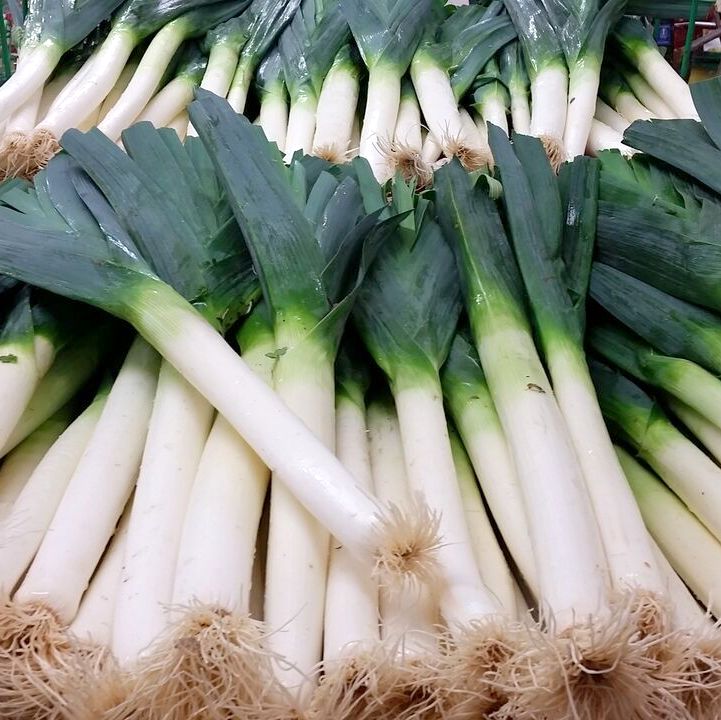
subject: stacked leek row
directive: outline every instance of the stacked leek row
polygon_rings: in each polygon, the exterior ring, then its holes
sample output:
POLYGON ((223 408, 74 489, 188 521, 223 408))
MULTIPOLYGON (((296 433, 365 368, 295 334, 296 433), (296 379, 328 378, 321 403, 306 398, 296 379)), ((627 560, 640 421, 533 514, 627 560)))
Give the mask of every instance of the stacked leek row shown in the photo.
MULTIPOLYGON (((719 81, 693 87, 701 120, 657 120, 632 124, 624 140, 642 153, 628 159, 614 150, 552 167, 543 139, 482 125, 495 165, 493 174, 468 172, 456 158, 436 169, 433 189, 421 191, 400 172, 382 186, 363 157, 347 163, 282 151, 225 100, 204 89, 188 109, 195 138, 140 122, 121 133, 122 149, 100 129, 64 133, 62 150, 31 183, 11 179, 0 186, 0 386, 4 400, 0 421, 0 715, 16 718, 392 718, 494 717, 549 718, 711 718, 721 706, 721 641, 716 560, 721 558, 721 423, 716 229, 721 215, 719 81)), ((348 36, 320 6, 303 6, 291 40, 261 65, 263 98, 277 103, 278 72, 301 54, 351 89, 348 36), (302 41, 303 33, 331 35, 338 43, 321 58, 302 41)), ((449 76, 448 89, 467 84, 481 113, 493 114, 519 68, 517 48, 474 58, 483 71, 449 76)), ((323 103, 323 89, 300 74, 295 88, 295 136, 305 148, 317 135, 309 108, 323 103)), ((401 115, 413 95, 371 41, 364 56, 382 91, 398 88, 401 115)), ((434 69, 428 45, 411 63, 411 78, 434 69)), ((484 7, 479 23, 509 24, 484 7)), ((239 98, 251 74, 244 71, 235 80, 239 98)), ((219 38, 237 37, 231 21, 219 38)))
MULTIPOLYGON (((389 180, 398 169, 417 185, 431 184, 433 169, 455 155, 468 170, 483 169, 493 162, 485 123, 540 137, 556 170, 564 160, 614 147, 629 155, 635 151, 623 141, 623 132, 634 119, 698 118, 688 87, 664 59, 640 19, 623 16, 625 1, 488 0, 455 7, 438 0, 374 0, 360 5, 353 0, 113 0, 75 2, 70 0, 39 0, 31 4, 23 25, 17 71, 0 90, 0 171, 3 177, 32 177, 58 150, 60 137, 70 128, 88 129, 95 126, 117 143, 123 130, 137 120, 175 129, 181 138, 197 134, 186 111, 198 86, 228 99, 234 110, 253 119, 284 152, 288 163, 297 150, 337 162, 349 161, 358 154, 368 160, 378 181, 389 180)), ((644 1, 641 8, 650 15, 654 5, 644 1)))

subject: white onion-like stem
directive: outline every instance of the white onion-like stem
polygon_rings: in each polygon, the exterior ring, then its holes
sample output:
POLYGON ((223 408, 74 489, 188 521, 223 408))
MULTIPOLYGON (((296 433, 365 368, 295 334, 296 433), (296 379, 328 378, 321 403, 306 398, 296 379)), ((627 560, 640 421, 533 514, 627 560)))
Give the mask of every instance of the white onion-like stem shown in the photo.
POLYGON ((564 135, 564 144, 568 159, 584 154, 591 129, 600 79, 600 67, 594 59, 581 55, 570 69, 567 114, 564 135))
POLYGON ((631 123, 618 112, 604 102, 601 98, 596 98, 595 118, 619 133, 624 133, 631 123))
POLYGON ((357 71, 355 67, 340 63, 333 66, 324 80, 318 101, 315 132, 312 143, 313 153, 337 159, 338 163, 345 161, 350 147, 360 87, 357 71))
POLYGON ((568 88, 568 74, 565 67, 558 64, 551 64, 539 71, 531 81, 531 115, 530 134, 542 140, 553 163, 557 165, 565 159, 565 153, 563 141, 566 123, 568 88))
POLYGON ((100 108, 99 119, 104 119, 120 98, 128 86, 137 68, 138 63, 131 60, 127 64, 123 69, 117 81, 110 92, 101 104, 100 108))
POLYGON ((129 526, 122 580, 116 603, 113 629, 112 650, 123 665, 136 661, 171 621, 167 608, 172 599, 179 541, 193 481, 214 413, 205 399, 167 363, 162 362, 147 431, 129 526))
MULTIPOLYGON (((380 638, 379 631, 378 584, 373 576, 372 567, 356 558, 341 545, 331 540, 331 546, 326 593, 323 657, 326 665, 358 650, 358 646, 366 644, 370 646, 380 638)), ((339 459, 358 481, 369 491, 373 490, 371 464, 367 438, 365 408, 348 395, 339 392, 336 401, 336 453, 339 459)))
POLYGON ((663 119, 675 119, 677 115, 640 74, 634 72, 630 72, 624 75, 624 78, 640 102, 652 112, 654 116, 663 119))
POLYGON ((591 127, 586 149, 588 154, 592 156, 597 156, 602 150, 617 149, 623 156, 630 157, 639 152, 623 143, 623 135, 598 119, 594 117, 591 127))
POLYGON ((102 414, 59 504, 46 534, 24 579, 14 597, 17 602, 32 602, 40 599, 51 607, 62 622, 68 623, 74 618, 84 591, 112 534, 132 490, 139 466, 156 380, 158 356, 148 345, 138 338, 131 348, 110 392, 102 414))
POLYGON ((721 464, 721 428, 716 425, 695 410, 679 400, 670 396, 667 400, 673 412, 694 435, 715 459, 717 463, 721 464))
POLYGON ((286 162, 290 162, 294 153, 300 150, 304 156, 310 154, 313 148, 313 141, 316 125, 316 116, 318 100, 311 92, 303 93, 291 101, 284 147, 286 162))

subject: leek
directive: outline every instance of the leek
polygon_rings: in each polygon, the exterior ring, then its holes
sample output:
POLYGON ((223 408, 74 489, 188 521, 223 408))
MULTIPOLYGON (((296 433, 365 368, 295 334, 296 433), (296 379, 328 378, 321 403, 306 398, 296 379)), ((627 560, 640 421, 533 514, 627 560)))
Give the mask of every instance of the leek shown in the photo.
POLYGON ((653 89, 680 118, 699 119, 688 85, 675 71, 660 53, 652 37, 637 18, 625 17, 616 24, 613 34, 614 44, 628 61, 635 67, 653 89))
POLYGON ((624 118, 630 122, 638 120, 648 120, 654 117, 653 113, 639 101, 621 75, 615 71, 605 71, 600 91, 603 98, 624 118))
POLYGON ((513 21, 521 45, 530 82, 531 102, 530 134, 541 139, 553 166, 556 170, 566 158, 564 143, 568 97, 568 69, 564 53, 549 17, 543 7, 534 0, 506 0, 505 6, 513 21))
POLYGON ((721 428, 721 381, 716 377, 695 363, 681 358, 670 357, 656 351, 650 346, 622 329, 609 324, 595 326, 590 333, 589 340, 591 347, 603 358, 634 378, 664 391, 698 413, 708 421, 721 428))
POLYGON ((282 59, 277 49, 267 55, 258 68, 256 79, 257 92, 260 100, 260 111, 258 119, 258 123, 263 130, 268 140, 277 144, 279 150, 284 151, 287 132, 288 116, 288 98, 283 75, 282 59))
POLYGON ((531 112, 529 102, 529 82, 522 55, 520 43, 516 41, 509 43, 501 50, 500 59, 500 64, 503 81, 507 88, 510 96, 510 106, 513 131, 519 134, 526 134, 530 133, 531 112))
POLYGON ((46 453, 73 419, 72 403, 56 413, 29 436, 4 459, 0 468, 0 520, 6 516, 12 509, 14 503, 34 471, 46 453))
POLYGON ((721 464, 721 429, 695 410, 682 402, 670 397, 667 401, 669 408, 672 412, 691 432, 700 443, 716 461, 717 463, 721 464))
POLYGON ((524 502, 508 445, 476 352, 467 338, 459 332, 455 337, 446 363, 442 372, 442 384, 446 402, 472 463, 484 496, 505 543, 523 579, 534 592, 538 594, 538 583, 532 546, 525 518, 524 502))
POLYGON ((137 122, 149 122, 156 128, 167 127, 192 102, 195 89, 200 85, 207 63, 207 58, 191 46, 180 63, 174 78, 151 99, 137 118, 137 122))
POLYGON ((319 95, 316 116, 316 125, 312 145, 313 154, 338 163, 347 161, 350 147, 360 88, 359 76, 360 72, 351 46, 347 44, 340 49, 326 75, 319 95))
POLYGON ((416 2, 405 0, 373 0, 366 6, 362 6, 353 0, 340 0, 341 7, 369 73, 366 105, 361 129, 360 156, 368 160, 375 176, 380 181, 386 181, 392 173, 382 146, 392 140, 400 104, 401 80, 409 67, 416 49, 426 30, 434 20, 433 0, 420 0, 416 2))
POLYGON ((230 105, 237 113, 242 113, 245 108, 247 96, 255 69, 268 50, 298 10, 301 0, 253 0, 249 9, 249 22, 246 42, 243 47, 227 96, 230 105))
POLYGON ((598 363, 593 363, 592 367, 594 379, 603 411, 613 430, 636 450, 637 454, 652 467, 716 538, 721 537, 721 515, 719 511, 718 498, 721 494, 721 469, 678 430, 674 427, 657 403, 636 385, 616 371, 598 363))
POLYGON ((290 109, 285 147, 286 161, 289 161, 295 151, 299 150, 308 155, 312 150, 319 96, 322 85, 337 53, 347 40, 349 35, 348 26, 338 4, 327 3, 322 0, 302 0, 300 7, 279 39, 278 44, 283 63, 284 75, 290 99, 290 109))
POLYGON ((120 0, 86 0, 79 2, 68 0, 34 0, 29 3, 23 26, 23 39, 17 71, 0 88, 0 122, 4 121, 21 106, 41 90, 65 52, 82 40, 120 5, 120 0))
POLYGON ((507 117, 507 112, 510 108, 510 97, 507 89, 501 80, 500 69, 496 61, 493 57, 484 67, 482 74, 477 77, 474 84, 473 101, 473 106, 477 112, 480 120, 480 127, 485 135, 486 125, 490 123, 502 129, 507 136, 509 131, 507 117))
MULTIPOLYGON (((206 6, 193 9, 169 23, 155 35, 145 51, 131 80, 124 92, 98 125, 99 129, 114 141, 118 139, 122 130, 131 125, 156 92, 163 76, 177 51, 186 40, 206 33, 208 29, 231 18, 246 8, 251 0, 232 0, 223 2, 216 2, 206 6)), ((60 137, 61 132, 57 132, 55 136, 60 137)))

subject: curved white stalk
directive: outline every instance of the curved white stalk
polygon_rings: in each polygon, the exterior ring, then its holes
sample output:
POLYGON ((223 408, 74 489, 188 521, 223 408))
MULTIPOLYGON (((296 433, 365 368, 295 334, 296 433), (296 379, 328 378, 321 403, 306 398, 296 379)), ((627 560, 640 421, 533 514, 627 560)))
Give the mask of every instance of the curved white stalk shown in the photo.
POLYGON ((639 464, 625 451, 617 449, 621 461, 649 531, 672 566, 699 599, 704 606, 709 608, 717 617, 721 611, 721 544, 686 507, 681 500, 658 479, 639 464))
MULTIPOLYGON (((437 646, 438 630, 441 624, 438 602, 433 592, 428 587, 404 588, 398 591, 380 587, 381 634, 383 641, 404 638, 400 649, 404 657, 434 650, 437 646)), ((392 405, 375 401, 369 405, 367 416, 368 436, 374 489, 378 498, 381 502, 403 508, 412 508, 413 504, 406 473, 406 466, 398 420, 392 405)))
POLYGON ((550 346, 546 354, 557 400, 566 421, 566 425, 577 454, 597 521, 613 587, 620 591, 637 588, 663 597, 665 589, 641 515, 615 452, 600 409, 583 350, 562 340, 556 347, 550 346))
POLYGON ((404 148, 420 154, 423 146, 423 141, 421 129, 421 117, 420 108, 416 98, 412 92, 408 93, 404 93, 401 98, 398 115, 394 132, 393 139, 394 143, 404 148))
POLYGON ((468 457, 459 439, 454 434, 451 438, 453 458, 464 508, 465 519, 470 533, 473 553, 484 584, 496 599, 504 613, 511 617, 517 617, 516 600, 516 584, 505 557, 496 537, 484 505, 480 489, 468 457))
MULTIPOLYGON (((358 644, 371 644, 380 640, 379 629, 378 585, 373 575, 373 568, 355 557, 344 547, 332 539, 326 590, 323 657, 326 664, 358 651, 358 644)), ((373 479, 367 438, 365 408, 348 395, 339 392, 336 402, 336 453, 339 459, 363 487, 372 492, 373 479)))
POLYGON ((10 453, 4 459, 0 468, 0 521, 9 514, 15 501, 44 456, 68 426, 72 418, 69 410, 60 412, 44 423, 10 453))
POLYGON ((265 93, 261 100, 260 109, 260 113, 257 122, 263 130, 268 140, 276 143, 281 152, 285 150, 288 122, 288 103, 284 93, 265 93))
POLYGON ((528 525, 536 563, 539 591, 538 596, 544 615, 552 613, 558 633, 574 624, 578 618, 596 616, 607 607, 608 578, 602 546, 591 503, 568 430, 528 330, 507 316, 493 321, 495 325, 476 337, 476 344, 492 396, 511 450, 527 510, 528 525))
POLYGON ((437 554, 444 571, 444 581, 439 590, 441 612, 451 632, 458 632, 470 622, 501 611, 500 605, 484 584, 476 564, 453 460, 447 428, 440 385, 438 381, 430 378, 420 382, 403 382, 402 378, 395 381, 394 395, 400 427, 409 486, 425 500, 432 511, 439 513, 441 541, 437 554))
POLYGON ((653 119, 654 115, 644 106, 638 100, 630 91, 621 90, 616 95, 613 101, 614 107, 619 114, 631 122, 638 120, 646 120, 653 119))
MULTIPOLYGON (((218 42, 211 47, 206 68, 201 82, 200 87, 223 98, 227 96, 238 62, 240 51, 238 43, 218 42)), ((187 129, 188 136, 196 137, 197 133, 190 122, 187 129)))
POLYGON ((42 541, 65 491, 95 429, 107 399, 107 394, 102 394, 67 428, 43 457, 16 499, 10 512, 0 524, 0 588, 4 594, 9 594, 26 571, 42 541))
POLYGON ((637 68, 651 87, 676 114, 678 118, 699 119, 688 85, 656 49, 643 48, 636 55, 637 68))
MULTIPOLYGON (((266 595, 264 618, 272 633, 268 638, 271 649, 287 659, 291 666, 278 666, 277 673, 280 683, 290 688, 299 686, 305 679, 312 677, 321 658, 325 595, 330 538, 328 533, 290 492, 283 472, 274 472, 271 494, 270 519, 266 569, 266 595)), ((298 339, 282 327, 276 329, 276 345, 288 349, 277 361, 273 374, 273 383, 278 396, 305 424, 326 447, 332 450, 335 443, 335 397, 333 360, 322 347, 310 340, 298 339)), ((311 688, 308 682, 303 689, 308 692, 311 688)))
POLYGON ((178 115, 184 112, 187 107, 192 101, 196 84, 186 76, 181 76, 173 79, 154 96, 137 117, 136 122, 146 121, 152 123, 155 128, 167 127, 178 115))
POLYGON ((13 598, 20 602, 43 601, 56 612, 61 622, 69 623, 75 616, 83 593, 113 532, 131 492, 138 470, 157 378, 158 355, 139 337, 133 344, 108 396, 103 412, 58 506, 49 528, 25 577, 13 598))
POLYGON ((679 400, 668 396, 667 401, 673 412, 694 435, 715 459, 717 463, 721 464, 721 429, 695 410, 679 400))
POLYGON ((564 143, 568 159, 572 159, 585 153, 587 143, 593 120, 600 79, 600 68, 594 59, 582 54, 570 69, 566 122, 564 133, 564 143))
POLYGON ((694 597, 653 538, 650 537, 657 564, 666 583, 667 593, 670 603, 670 608, 675 626, 679 628, 693 628, 708 622, 705 612, 694 597))
POLYGON ((119 25, 112 30, 97 52, 96 56, 90 60, 88 70, 80 83, 68 85, 58 96, 37 128, 48 131, 58 139, 68 129, 76 126, 92 110, 100 106, 119 78, 137 42, 137 38, 134 32, 119 25))
POLYGON ((291 101, 285 143, 285 161, 290 162, 295 151, 299 150, 305 155, 310 154, 313 148, 313 140, 316 126, 317 98, 310 94, 304 94, 291 101))
POLYGON ((624 73, 624 78, 639 101, 656 117, 663 119, 675 119, 677 115, 640 74, 633 72, 624 73))
POLYGON ((334 63, 324 81, 319 97, 316 112, 316 126, 312 143, 313 153, 328 157, 337 158, 339 162, 345 161, 350 146, 360 87, 357 70, 352 64, 334 63))
POLYGON ((381 183, 390 178, 393 171, 387 157, 380 149, 384 144, 392 140, 400 102, 401 79, 393 68, 377 65, 369 69, 366 106, 362 123, 359 147, 359 155, 368 161, 377 180, 381 183))
POLYGON ((183 111, 165 125, 167 127, 175 130, 178 136, 181 141, 185 140, 189 125, 189 116, 187 112, 183 111))
MULTIPOLYGON (((218 415, 208 436, 192 486, 179 545, 172 600, 174 605, 188 606, 194 601, 242 614, 248 613, 256 539, 270 474, 267 468, 253 451, 222 416, 218 415)), ((276 348, 270 333, 243 351, 244 358, 264 381, 270 385, 274 360, 267 356, 276 348)))
POLYGON ((77 127, 80 131, 85 132, 97 125, 100 115, 100 109, 101 108, 97 107, 89 113, 82 121, 78 123, 77 127))
POLYGON ((170 622, 167 609, 172 597, 179 541, 193 481, 212 420, 213 409, 167 362, 163 362, 161 366, 138 477, 129 526, 122 580, 116 603, 113 627, 112 650, 123 665, 137 660, 143 650, 147 649, 170 622))
POLYGON ((129 61, 122 71, 115 84, 100 106, 99 119, 104 119, 120 98, 127 88, 138 66, 137 61, 129 61))
POLYGON ((616 149, 626 157, 630 157, 638 152, 637 150, 628 146, 623 143, 623 135, 604 123, 595 117, 592 122, 591 129, 587 143, 586 150, 589 155, 596 156, 603 150, 616 149))
POLYGON ((600 98, 596 98, 595 117, 598 121, 608 126, 619 133, 624 133, 631 123, 619 113, 607 104, 600 98))
POLYGON ((181 16, 164 27, 153 37, 127 87, 120 97, 98 125, 99 129, 113 141, 118 140, 122 131, 131 125, 155 93, 167 68, 178 49, 186 38, 189 30, 187 20, 181 16))
POLYGON ((15 72, 0 87, 0 122, 4 121, 21 107, 40 90, 55 68, 63 53, 62 48, 52 40, 48 40, 33 48, 30 52, 22 53, 22 57, 15 72))
POLYGON ((566 158, 563 143, 566 121, 568 86, 568 74, 565 66, 561 67, 557 64, 552 64, 540 70, 531 81, 531 116, 530 133, 543 141, 549 156, 555 164, 566 158))
POLYGON ((82 640, 87 640, 97 646, 109 646, 111 641, 114 610, 122 573, 130 511, 132 500, 130 500, 106 549, 97 567, 83 596, 77 613, 69 628, 71 633, 82 640))

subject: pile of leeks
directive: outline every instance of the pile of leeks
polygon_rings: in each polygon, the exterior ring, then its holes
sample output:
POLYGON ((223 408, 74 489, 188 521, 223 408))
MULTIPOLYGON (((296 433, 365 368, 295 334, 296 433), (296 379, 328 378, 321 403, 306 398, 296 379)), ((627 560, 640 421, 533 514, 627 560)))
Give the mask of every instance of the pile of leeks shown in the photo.
MULTIPOLYGON (((715 718, 721 707, 721 632, 718 628, 721 548, 721 415, 718 221, 721 217, 721 81, 713 80, 691 89, 700 120, 636 121, 623 139, 640 153, 629 159, 615 149, 563 163, 556 175, 542 140, 488 124, 484 130, 496 164, 492 173, 468 172, 457 158, 436 169, 433 188, 422 190, 400 172, 382 186, 363 157, 344 164, 298 153, 291 158, 218 95, 202 90, 188 110, 196 138, 141 122, 122 132, 122 149, 99 129, 65 132, 60 153, 30 183, 11 179, 0 185, 0 394, 0 589, 0 715, 15 718, 316 718, 704 718, 715 718)), ((312 86, 299 81, 296 109, 299 137, 307 120, 312 86)))
MULTIPOLYGON (((0 88, 0 176, 31 178, 60 148, 59 141, 65 130, 97 128, 122 147, 121 132, 138 120, 175 129, 181 139, 198 134, 186 112, 198 86, 228 99, 233 109, 257 123, 290 159, 297 150, 339 163, 366 157, 378 181, 387 181, 398 171, 419 186, 431 184, 433 170, 455 155, 470 170, 487 168, 493 160, 485 123, 540 138, 556 170, 566 159, 615 147, 629 156, 635 151, 622 140, 625 129, 636 119, 698 118, 687 86, 662 56, 639 16, 624 16, 625 0, 483 0, 457 6, 434 0, 208 0, 32 0, 25 17, 17 17, 18 62, 14 75, 0 88)), ((652 16, 656 6, 652 0, 640 0, 627 11, 652 16)))

